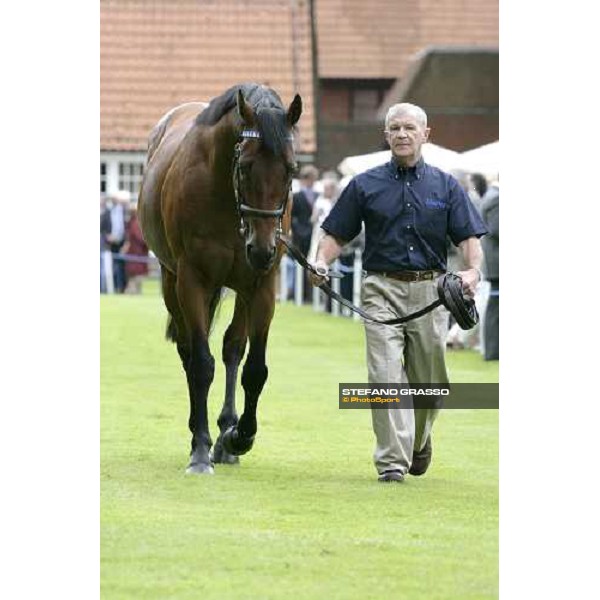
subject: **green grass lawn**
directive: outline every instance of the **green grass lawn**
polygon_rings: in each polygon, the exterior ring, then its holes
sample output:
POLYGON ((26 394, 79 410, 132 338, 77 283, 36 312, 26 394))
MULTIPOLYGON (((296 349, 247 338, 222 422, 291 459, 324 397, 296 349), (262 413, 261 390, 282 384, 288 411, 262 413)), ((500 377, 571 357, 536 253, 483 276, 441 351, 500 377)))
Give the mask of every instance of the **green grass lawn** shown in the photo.
MULTIPOLYGON (((434 461, 426 476, 394 485, 378 483, 371 459, 373 440, 369 410, 338 410, 337 382, 366 380, 362 324, 346 319, 337 319, 290 305, 278 306, 271 331, 268 355, 270 375, 259 405, 259 429, 254 449, 236 466, 216 466, 214 476, 184 476, 189 450, 188 403, 185 381, 174 346, 164 341, 165 311, 154 285, 141 296, 101 297, 101 574, 102 598, 274 599, 369 598, 377 599, 496 598, 498 594, 498 411, 450 410, 441 413, 434 431, 434 461)), ((449 352, 448 363, 453 381, 498 381, 498 363, 487 363, 475 352, 449 352)), ((220 344, 233 304, 226 299, 211 341, 217 369, 209 400, 213 440, 218 434, 216 423, 224 392, 224 368, 220 360, 220 344)), ((239 387, 238 406, 240 414, 244 396, 239 387)))

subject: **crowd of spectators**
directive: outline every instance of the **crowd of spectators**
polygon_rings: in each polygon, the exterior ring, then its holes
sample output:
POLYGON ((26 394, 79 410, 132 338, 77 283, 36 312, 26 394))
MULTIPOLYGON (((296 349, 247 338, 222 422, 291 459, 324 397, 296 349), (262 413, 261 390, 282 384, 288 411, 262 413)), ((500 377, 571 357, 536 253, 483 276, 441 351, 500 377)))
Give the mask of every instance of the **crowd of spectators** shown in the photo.
MULTIPOLYGON (((483 277, 475 296, 476 306, 481 318, 480 323, 470 330, 463 332, 450 316, 449 331, 447 341, 448 346, 455 349, 471 348, 480 351, 486 360, 497 360, 499 356, 499 320, 498 316, 499 294, 499 221, 498 216, 499 182, 497 177, 489 182, 480 173, 468 173, 454 170, 453 175, 464 188, 470 199, 481 215, 489 233, 482 238, 482 247, 484 254, 483 277)), ((464 269, 461 257, 455 246, 448 242, 448 270, 455 272, 464 269)))
POLYGON ((100 198, 100 293, 107 293, 111 288, 116 293, 140 294, 142 280, 148 273, 148 248, 145 244, 137 218, 136 204, 130 193, 123 189, 100 198))

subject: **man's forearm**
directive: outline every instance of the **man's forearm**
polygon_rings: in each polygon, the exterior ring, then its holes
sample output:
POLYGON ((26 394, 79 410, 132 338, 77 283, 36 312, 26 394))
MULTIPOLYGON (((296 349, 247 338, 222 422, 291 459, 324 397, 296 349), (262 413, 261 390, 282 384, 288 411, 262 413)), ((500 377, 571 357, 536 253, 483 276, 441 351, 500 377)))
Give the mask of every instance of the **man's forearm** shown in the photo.
POLYGON ((467 269, 473 269, 480 270, 483 254, 480 241, 475 237, 471 237, 458 244, 461 249, 464 261, 467 269))
POLYGON ((323 262, 329 265, 340 255, 344 244, 339 243, 342 242, 327 233, 322 239, 319 244, 315 262, 323 262))
POLYGON ((483 256, 481 245, 479 239, 475 237, 471 237, 460 243, 459 246, 462 252, 463 259, 466 266, 464 270, 458 272, 457 275, 461 278, 462 282, 463 288, 470 297, 474 296, 476 291, 477 285, 481 280, 482 276, 480 268, 483 256))

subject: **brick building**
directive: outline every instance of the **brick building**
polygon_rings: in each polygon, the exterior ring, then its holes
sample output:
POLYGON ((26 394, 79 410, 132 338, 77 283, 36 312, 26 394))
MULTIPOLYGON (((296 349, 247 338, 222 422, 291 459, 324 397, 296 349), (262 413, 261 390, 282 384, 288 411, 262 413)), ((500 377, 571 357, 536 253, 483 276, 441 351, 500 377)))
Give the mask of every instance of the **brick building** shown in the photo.
POLYGON ((148 135, 152 127, 167 110, 180 103, 195 100, 208 100, 235 84, 250 81, 267 84, 277 91, 287 106, 298 91, 303 99, 303 111, 295 147, 301 160, 312 161, 316 150, 313 93, 313 59, 310 5, 307 1, 255 0, 251 2, 234 0, 100 0, 101 148, 101 193, 121 188, 137 194, 141 180, 148 135))
POLYGON ((382 149, 382 106, 403 100, 420 103, 430 113, 434 142, 460 151, 498 139, 498 0, 180 0, 100 0, 101 75, 101 192, 124 187, 137 194, 143 170, 147 135, 160 116, 171 107, 184 101, 209 99, 237 82, 254 81, 272 86, 288 104, 297 91, 302 95, 304 107, 297 150, 301 162, 315 162, 322 168, 334 168, 344 156, 382 149))
POLYGON ((344 156, 376 151, 385 148, 382 131, 385 108, 392 103, 403 101, 418 103, 431 115, 432 142, 460 151, 498 139, 498 0, 315 0, 318 64, 318 161, 323 167, 335 167, 344 156), (456 99, 447 96, 452 87, 456 91, 462 86, 485 95, 485 107, 479 105, 483 100, 474 98, 467 101, 490 117, 479 139, 474 131, 462 130, 464 102, 455 106, 456 99), (470 57, 460 63, 465 54, 453 55, 454 48, 463 50, 485 48, 491 61, 478 63, 470 57), (440 56, 446 53, 452 54, 452 60, 443 61, 440 56), (423 86, 427 86, 427 97, 421 93, 423 86), (435 68, 442 63, 445 67, 441 72, 435 68), (407 79, 413 81, 412 86, 404 86, 407 79), (479 71, 469 71, 469 67, 480 67, 479 71), (443 124, 443 134, 438 129, 438 124, 443 124), (492 88, 484 90, 484 82, 492 88), (496 66, 489 66, 495 57, 496 66))

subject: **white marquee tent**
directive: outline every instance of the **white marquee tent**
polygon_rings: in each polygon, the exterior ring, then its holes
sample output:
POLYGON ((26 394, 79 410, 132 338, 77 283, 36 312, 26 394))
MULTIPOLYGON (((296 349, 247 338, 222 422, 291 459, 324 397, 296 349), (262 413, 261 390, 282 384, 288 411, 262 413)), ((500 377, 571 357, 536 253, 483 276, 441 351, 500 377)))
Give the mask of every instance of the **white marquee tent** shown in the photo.
MULTIPOLYGON (((489 179, 497 179, 499 171, 499 142, 494 142, 463 153, 459 153, 431 143, 424 144, 422 150, 425 161, 447 172, 455 170, 481 173, 489 179)), ((338 166, 338 170, 343 174, 342 184, 346 183, 355 175, 363 172, 373 167, 387 162, 390 158, 392 153, 388 150, 373 153, 346 157, 338 166)))
MULTIPOLYGON (((364 155, 351 156, 344 159, 338 166, 338 170, 345 176, 353 176, 375 166, 385 163, 391 158, 391 152, 388 150, 364 155)), ((453 151, 431 143, 425 143, 422 149, 423 156, 426 162, 446 171, 452 170, 460 167, 460 154, 453 151)))
POLYGON ((473 172, 478 172, 484 175, 489 179, 496 179, 499 173, 499 141, 462 153, 460 156, 461 168, 466 171, 473 172))

